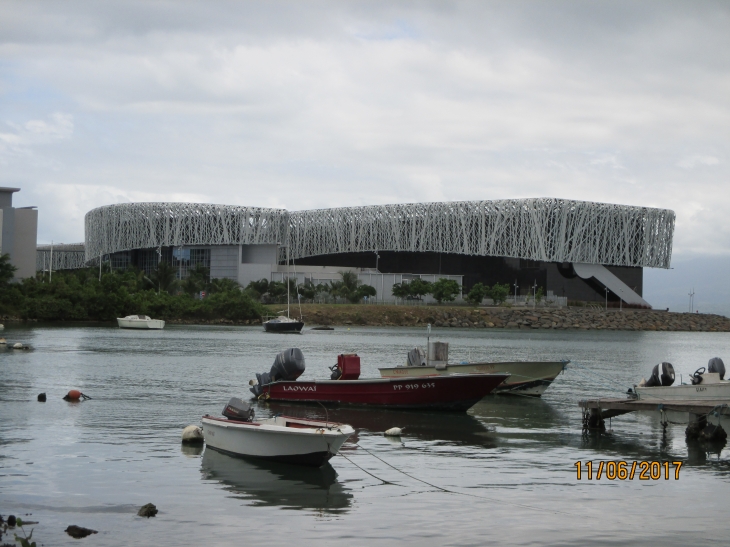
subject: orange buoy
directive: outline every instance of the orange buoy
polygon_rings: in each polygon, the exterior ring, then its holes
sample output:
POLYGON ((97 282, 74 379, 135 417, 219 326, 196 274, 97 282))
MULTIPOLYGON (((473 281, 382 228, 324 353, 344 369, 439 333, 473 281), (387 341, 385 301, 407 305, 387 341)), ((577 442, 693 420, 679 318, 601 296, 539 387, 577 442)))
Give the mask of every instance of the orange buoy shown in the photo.
POLYGON ((66 396, 65 395, 64 400, 71 401, 77 401, 81 399, 82 395, 81 391, 75 390, 70 390, 66 396))

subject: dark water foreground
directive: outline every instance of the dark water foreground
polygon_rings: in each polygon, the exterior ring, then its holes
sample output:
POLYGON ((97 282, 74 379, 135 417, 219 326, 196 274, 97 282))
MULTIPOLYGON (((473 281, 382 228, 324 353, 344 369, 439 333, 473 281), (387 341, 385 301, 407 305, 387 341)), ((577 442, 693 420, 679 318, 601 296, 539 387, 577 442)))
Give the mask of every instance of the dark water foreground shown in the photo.
MULTIPOLYGON (((365 377, 377 375, 376 366, 401 364, 411 346, 424 343, 422 329, 356 328, 331 332, 306 331, 302 336, 267 335, 254 327, 171 327, 161 332, 135 332, 103 327, 6 328, 4 337, 33 345, 33 352, 0 352, 0 515, 17 514, 38 522, 33 538, 46 545, 368 545, 373 544, 434 545, 726 545, 730 486, 730 449, 686 445, 683 425, 670 425, 664 435, 657 416, 646 414, 615 418, 610 436, 582 436, 579 398, 618 395, 649 372, 654 363, 669 359, 685 377, 715 355, 730 361, 730 334, 704 333, 437 330, 433 334, 450 342, 451 359, 570 359, 575 363, 540 399, 488 397, 466 415, 331 408, 329 419, 351 423, 359 432, 338 458, 321 470, 256 463, 180 446, 180 431, 206 413, 219 413, 230 395, 246 396, 248 379, 269 368, 277 351, 293 344, 302 348, 307 359, 307 377, 324 377, 339 352, 357 352, 362 358, 365 377), (576 460, 684 460, 679 480, 576 480, 576 460), (62 533, 70 523, 98 530, 99 534, 77 541, 62 533), (78 405, 60 398, 73 387, 94 398, 78 405), (151 501, 161 512, 153 519, 136 517, 137 508, 151 501), (394 426, 406 428, 400 441, 383 437, 381 431, 394 426), (46 403, 35 402, 41 391, 49 395, 46 403)), ((259 404, 258 416, 280 413, 325 418, 321 407, 259 404)))

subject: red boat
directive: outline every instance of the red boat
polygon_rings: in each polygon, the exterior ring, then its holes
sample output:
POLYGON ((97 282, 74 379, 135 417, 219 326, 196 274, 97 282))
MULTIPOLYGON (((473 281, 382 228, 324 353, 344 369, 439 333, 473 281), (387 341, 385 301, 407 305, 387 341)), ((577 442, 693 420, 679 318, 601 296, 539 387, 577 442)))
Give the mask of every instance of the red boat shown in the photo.
POLYGON ((482 374, 459 374, 429 377, 384 378, 359 379, 360 361, 357 355, 340 355, 333 376, 340 378, 329 380, 303 381, 280 380, 255 386, 252 391, 262 400, 332 403, 410 409, 421 409, 466 411, 508 378, 509 374, 502 373, 482 374))

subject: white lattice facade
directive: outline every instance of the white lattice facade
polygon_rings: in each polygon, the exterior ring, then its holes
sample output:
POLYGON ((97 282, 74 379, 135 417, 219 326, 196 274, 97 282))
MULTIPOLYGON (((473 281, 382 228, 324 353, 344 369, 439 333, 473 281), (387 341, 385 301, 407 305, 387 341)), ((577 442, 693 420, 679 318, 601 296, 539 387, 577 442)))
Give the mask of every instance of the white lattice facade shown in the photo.
POLYGON ((669 268, 675 215, 671 210, 544 198, 511 200, 425 203, 357 207, 293 212, 290 217, 290 232, 292 255, 296 258, 330 254, 381 250, 386 251, 434 252, 472 255, 509 257, 552 262, 578 262, 608 265, 669 268))
POLYGON ((86 261, 98 260, 100 256, 121 251, 190 245, 244 245, 279 244, 287 237, 288 215, 286 210, 250 207, 183 203, 130 203, 101 207, 88 212, 85 218, 86 261))
POLYGON ((499 256, 551 262, 587 263, 620 266, 669 268, 675 216, 671 210, 546 198, 509 200, 425 203, 356 207, 290 212, 284 210, 234 206, 180 203, 137 203, 106 206, 92 210, 86 216, 86 262, 96 261, 100 256, 128 250, 189 245, 280 245, 279 258, 284 260, 287 244, 294 259, 323 255, 372 251, 434 252, 484 256, 499 256))
POLYGON ((82 268, 86 266, 86 262, 85 247, 83 243, 78 243, 74 244, 38 245, 36 252, 36 271, 51 271, 82 268))

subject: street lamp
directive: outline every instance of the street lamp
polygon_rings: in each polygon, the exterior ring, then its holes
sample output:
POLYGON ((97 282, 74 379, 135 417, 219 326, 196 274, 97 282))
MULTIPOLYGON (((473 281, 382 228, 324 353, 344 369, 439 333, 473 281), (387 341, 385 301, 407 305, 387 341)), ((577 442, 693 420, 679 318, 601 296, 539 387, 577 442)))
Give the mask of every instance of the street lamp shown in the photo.
POLYGON ((517 281, 516 279, 514 285, 515 289, 514 300, 514 304, 516 307, 517 301, 517 294, 518 286, 517 281))
POLYGON ((607 295, 609 291, 608 287, 605 287, 605 309, 607 312, 607 295))
POLYGON ((536 279, 533 286, 533 309, 536 309, 536 290, 537 286, 536 279))

